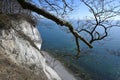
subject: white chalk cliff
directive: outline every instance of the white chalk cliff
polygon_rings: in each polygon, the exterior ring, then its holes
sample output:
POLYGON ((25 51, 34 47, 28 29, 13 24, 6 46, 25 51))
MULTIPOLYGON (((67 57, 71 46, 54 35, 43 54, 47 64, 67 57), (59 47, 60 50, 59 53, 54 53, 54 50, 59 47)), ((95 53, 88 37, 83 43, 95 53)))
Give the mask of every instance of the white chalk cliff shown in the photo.
MULTIPOLYGON (((10 61, 11 62, 15 65, 12 67, 17 66, 21 67, 19 69, 19 70, 16 69, 16 71, 22 70, 27 70, 24 72, 29 72, 24 75, 26 75, 30 73, 29 71, 32 71, 31 76, 34 75, 38 75, 39 77, 39 79, 38 78, 34 78, 33 80, 57 80, 61 80, 61 79, 55 71, 47 65, 46 61, 44 57, 40 51, 41 47, 42 41, 41 37, 36 27, 32 25, 26 20, 21 18, 21 19, 18 20, 12 19, 9 21, 11 24, 8 28, 5 28, 5 25, 1 27, 1 24, 0 26, 0 65, 2 65, 2 64, 1 60, 5 61, 1 56, 3 56, 8 60, 10 67, 11 65, 10 61), (23 68, 25 69, 20 69, 23 68)), ((6 72, 7 75, 7 70, 5 72, 5 70, 1 72, 1 66, 0 69, 0 80, 4 78, 1 77, 1 73, 2 75, 6 72)), ((13 77, 16 78, 16 79, 13 80, 31 80, 33 79, 29 77, 28 77, 24 79, 18 79, 19 78, 13 77)), ((11 79, 12 80, 11 76, 10 74, 9 79, 11 79)), ((20 76, 25 76, 23 75, 22 75, 20 76)), ((8 78, 4 79, 7 80, 7 79, 8 78)), ((7 69, 9 68, 5 68, 7 69)), ((6 23, 7 25, 7 22, 6 23)), ((4 75, 5 77, 5 74, 4 75)))

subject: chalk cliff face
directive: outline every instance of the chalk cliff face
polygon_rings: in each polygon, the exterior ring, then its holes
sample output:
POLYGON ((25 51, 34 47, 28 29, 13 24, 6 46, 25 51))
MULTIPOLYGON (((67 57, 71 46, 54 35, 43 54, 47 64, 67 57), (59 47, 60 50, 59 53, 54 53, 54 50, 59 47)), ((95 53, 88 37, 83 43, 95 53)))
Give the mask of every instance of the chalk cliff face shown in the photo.
MULTIPOLYGON (((8 26, 10 27, 8 28, 3 28, 7 25, 2 25, 2 28, 0 24, 0 67, 0 80, 7 80, 7 78, 11 80, 61 80, 61 79, 54 70, 47 65, 44 57, 40 51, 41 46, 42 42, 42 40, 38 31, 37 28, 32 25, 27 21, 25 19, 21 19, 17 20, 14 19, 9 21, 12 24, 8 26), (3 78, 7 77, 6 78, 6 79, 3 78), (9 70, 9 74, 8 72, 9 70), (2 76, 4 77, 1 77, 2 76)), ((7 22, 5 23, 7 24, 7 22)))

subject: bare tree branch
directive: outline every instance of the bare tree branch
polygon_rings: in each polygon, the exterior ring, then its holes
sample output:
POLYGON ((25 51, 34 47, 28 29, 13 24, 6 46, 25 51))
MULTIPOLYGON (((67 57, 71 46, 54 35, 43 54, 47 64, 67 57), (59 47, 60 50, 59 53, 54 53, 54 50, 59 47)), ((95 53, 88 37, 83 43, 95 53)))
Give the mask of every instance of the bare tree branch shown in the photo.
POLYGON ((26 0, 17 0, 21 5, 24 9, 28 9, 33 11, 51 20, 55 22, 59 25, 64 26, 66 26, 74 36, 76 39, 76 43, 78 50, 78 55, 80 53, 79 46, 80 48, 79 44, 78 39, 82 40, 88 47, 89 45, 89 49, 90 48, 94 47, 81 36, 80 35, 77 31, 76 32, 72 25, 68 22, 57 17, 42 9, 37 7, 34 5, 30 3, 25 1, 26 0))
POLYGON ((120 22, 118 21, 114 21, 111 19, 119 15, 120 15, 120 5, 118 4, 113 5, 114 1, 116 4, 116 1, 110 0, 111 1, 107 0, 98 0, 100 1, 92 0, 79 0, 81 1, 87 6, 89 10, 92 15, 93 16, 89 18, 91 19, 87 19, 86 22, 79 24, 81 23, 77 24, 80 26, 77 29, 77 30, 79 33, 84 32, 88 34, 90 38, 89 43, 92 43, 96 41, 102 40, 108 36, 108 29, 109 29, 113 27, 120 27, 120 22), (101 31, 99 29, 102 29, 102 34, 101 31))

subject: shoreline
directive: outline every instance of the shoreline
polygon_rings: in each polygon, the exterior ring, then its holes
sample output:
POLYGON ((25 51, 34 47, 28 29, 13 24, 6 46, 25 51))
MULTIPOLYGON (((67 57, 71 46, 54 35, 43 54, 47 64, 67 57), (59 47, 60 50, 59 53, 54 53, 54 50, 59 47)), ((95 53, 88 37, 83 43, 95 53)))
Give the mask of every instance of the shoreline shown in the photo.
POLYGON ((63 64, 62 61, 59 60, 54 57, 53 55, 46 51, 41 51, 45 58, 48 65, 57 72, 57 73, 62 79, 63 80, 84 80, 82 78, 75 76, 74 72, 72 71, 63 64))

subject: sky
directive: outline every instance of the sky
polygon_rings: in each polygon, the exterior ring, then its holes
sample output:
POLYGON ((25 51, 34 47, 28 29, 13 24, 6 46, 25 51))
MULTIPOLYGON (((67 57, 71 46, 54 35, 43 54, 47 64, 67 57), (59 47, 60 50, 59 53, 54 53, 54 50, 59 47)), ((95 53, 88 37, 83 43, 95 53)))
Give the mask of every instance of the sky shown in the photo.
MULTIPOLYGON (((75 0, 74 3, 75 5, 76 3, 77 7, 74 7, 72 12, 68 13, 68 17, 66 18, 73 19, 86 19, 87 16, 92 16, 92 14, 90 13, 88 8, 82 3, 80 3, 80 0, 75 0)), ((39 4, 39 0, 33 0, 33 2, 34 2, 38 5, 39 4)), ((118 16, 114 19, 119 20, 120 20, 120 17, 118 16)), ((65 1, 69 1, 71 0, 67 0, 65 1)))
MULTIPOLYGON (((68 13, 69 19, 82 19, 87 16, 90 16, 90 13, 88 9, 85 5, 81 4, 79 0, 76 0, 74 4, 78 5, 76 6, 78 7, 74 7, 72 12, 68 13)), ((33 0, 33 2, 35 2, 38 6, 39 4, 39 0, 33 0)), ((69 1, 70 0, 68 0, 68 1, 69 1)))
POLYGON ((80 3, 78 4, 77 2, 77 7, 75 7, 73 11, 70 13, 69 12, 70 18, 71 19, 83 19, 87 16, 91 16, 91 12, 90 14, 89 10, 84 4, 80 3))

